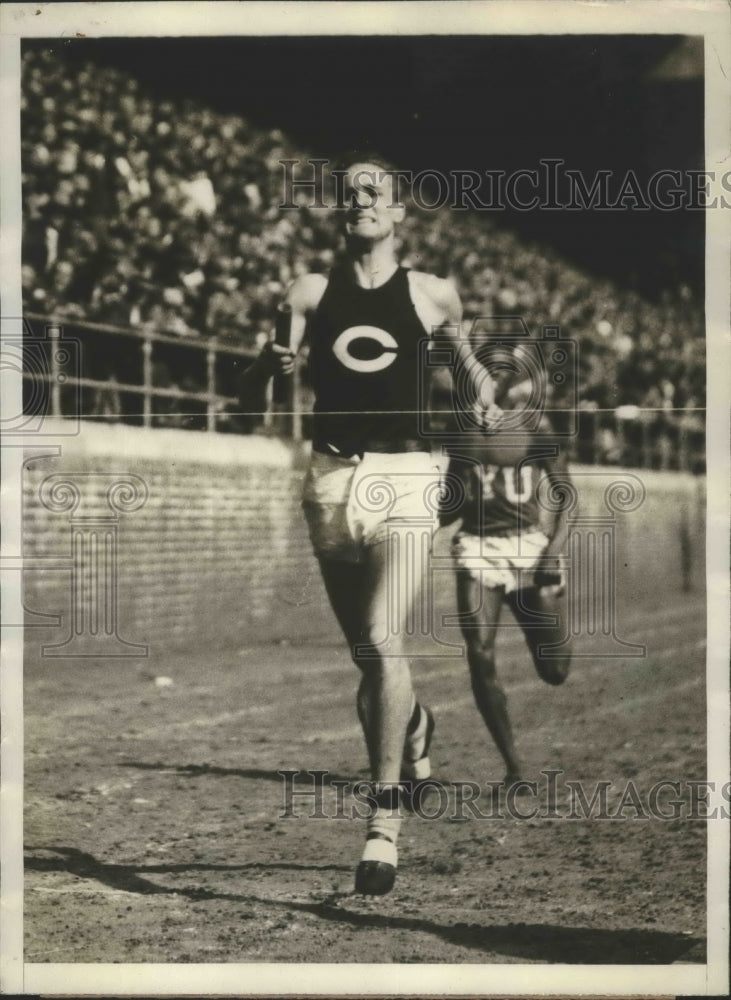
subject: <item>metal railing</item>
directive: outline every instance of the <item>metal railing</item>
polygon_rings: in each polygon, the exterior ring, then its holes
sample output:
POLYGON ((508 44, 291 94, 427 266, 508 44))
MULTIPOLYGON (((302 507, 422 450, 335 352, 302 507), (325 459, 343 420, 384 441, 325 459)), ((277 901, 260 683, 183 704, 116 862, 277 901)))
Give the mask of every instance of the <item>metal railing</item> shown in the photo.
POLYGON ((705 472, 705 411, 701 409, 641 410, 633 417, 623 416, 621 407, 616 410, 581 410, 578 415, 578 434, 570 440, 570 459, 587 464, 602 465, 620 465, 624 467, 689 472, 699 474, 705 472))
MULTIPOLYGON (((238 389, 239 376, 257 354, 255 349, 226 344, 214 337, 180 336, 26 312, 24 349, 25 409, 54 416, 131 423, 146 427, 174 426, 220 432, 249 433, 263 430, 299 441, 308 436, 312 394, 299 367, 290 381, 288 400, 278 407, 270 402, 241 402, 238 389)), ((613 410, 579 409, 576 433, 565 437, 570 459, 583 463, 697 472, 705 471, 705 410, 639 410, 628 418, 626 406, 613 410)))
POLYGON ((196 425, 208 431, 217 431, 225 415, 233 416, 240 410, 236 386, 237 376, 257 354, 255 350, 222 343, 215 337, 179 336, 106 324, 25 313, 24 378, 27 384, 26 401, 42 399, 47 412, 54 417, 79 416, 83 419, 107 419, 139 424, 145 427, 179 425, 196 425), (38 387, 39 382, 47 384, 45 395, 38 387), (33 356, 29 364, 29 350, 33 356))

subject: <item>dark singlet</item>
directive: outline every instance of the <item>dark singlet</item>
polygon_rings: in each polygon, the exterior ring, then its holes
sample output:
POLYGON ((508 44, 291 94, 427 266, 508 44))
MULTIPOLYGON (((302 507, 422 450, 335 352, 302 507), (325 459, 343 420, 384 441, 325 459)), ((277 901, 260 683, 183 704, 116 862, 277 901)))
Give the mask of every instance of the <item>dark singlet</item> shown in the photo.
POLYGON ((326 289, 310 324, 310 375, 315 396, 313 447, 320 452, 349 456, 370 450, 381 451, 430 450, 429 442, 419 442, 420 369, 419 344, 427 335, 411 301, 407 269, 399 266, 390 279, 377 289, 366 289, 359 286, 349 268, 337 267, 332 270, 326 289))
POLYGON ((440 519, 447 524, 459 517, 463 519, 461 531, 474 535, 514 534, 542 528, 541 513, 537 497, 537 484, 545 473, 545 460, 556 455, 555 442, 549 425, 542 423, 539 435, 530 429, 533 421, 532 410, 522 414, 519 406, 507 411, 504 424, 484 435, 469 436, 449 446, 450 460, 447 475, 455 477, 462 483, 451 501, 449 496, 454 491, 448 488, 444 495, 445 510, 440 519), (459 493, 464 497, 459 504, 459 493))
POLYGON ((542 466, 534 459, 527 458, 515 465, 498 465, 475 462, 453 457, 447 474, 458 477, 464 490, 464 500, 454 515, 463 518, 461 531, 478 535, 503 534, 516 534, 541 527, 539 506, 536 497, 536 486, 543 473, 542 466))

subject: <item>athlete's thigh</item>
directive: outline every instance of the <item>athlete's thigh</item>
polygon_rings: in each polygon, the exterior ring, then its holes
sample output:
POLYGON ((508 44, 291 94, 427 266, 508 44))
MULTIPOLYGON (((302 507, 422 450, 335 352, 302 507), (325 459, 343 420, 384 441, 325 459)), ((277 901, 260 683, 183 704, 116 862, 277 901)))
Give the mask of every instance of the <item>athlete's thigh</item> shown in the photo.
POLYGON ((367 641, 367 633, 365 629, 366 589, 366 577, 364 566, 357 563, 322 558, 319 560, 322 577, 331 606, 350 648, 351 655, 354 654, 355 647, 367 641))
POLYGON ((463 635, 469 646, 488 652, 494 648, 495 641, 504 595, 504 588, 495 588, 483 587, 477 579, 467 570, 457 569, 456 576, 457 605, 460 625, 463 635))
POLYGON ((430 613, 430 609, 423 606, 421 596, 424 590, 424 578, 429 569, 431 538, 428 533, 423 536, 408 526, 390 526, 388 532, 378 541, 365 547, 364 605, 368 625, 375 643, 394 642, 419 631, 423 623, 421 619, 430 613))
POLYGON ((562 682, 568 673, 571 651, 571 640, 568 615, 568 597, 566 587, 559 590, 551 587, 543 588, 530 587, 511 593, 507 599, 510 607, 524 634, 536 668, 541 677, 549 683, 557 684, 562 682))

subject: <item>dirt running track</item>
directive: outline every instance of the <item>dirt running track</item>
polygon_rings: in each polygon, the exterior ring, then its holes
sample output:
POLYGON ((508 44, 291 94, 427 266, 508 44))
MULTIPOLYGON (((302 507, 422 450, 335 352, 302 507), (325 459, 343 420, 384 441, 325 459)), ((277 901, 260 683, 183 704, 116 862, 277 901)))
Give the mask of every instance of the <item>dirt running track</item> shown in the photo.
MULTIPOLYGON (((459 818, 453 787, 448 801, 431 800, 441 819, 408 818, 402 831, 397 889, 385 899, 365 900, 352 894, 353 870, 362 846, 363 821, 307 818, 311 799, 294 800, 295 818, 283 818, 283 785, 278 769, 327 769, 330 782, 367 776, 353 702, 356 673, 340 645, 272 646, 234 650, 227 657, 185 656, 113 662, 41 661, 30 646, 26 664, 26 842, 25 925, 27 962, 260 962, 661 963, 705 961, 705 824, 698 820, 633 819, 628 807, 625 820, 568 819, 567 780, 583 780, 590 794, 598 781, 610 781, 609 808, 613 812, 630 778, 644 799, 656 780, 702 780, 705 776, 704 614, 701 596, 676 594, 664 604, 620 608, 623 637, 648 645, 647 659, 576 659, 567 685, 554 690, 537 680, 514 630, 500 636, 501 665, 520 747, 534 777, 545 767, 563 770, 553 811, 558 818, 459 818), (173 685, 156 687, 155 675, 170 676, 173 685)), ((503 770, 472 703, 465 667, 459 659, 424 659, 415 670, 419 694, 436 711, 435 775, 444 781, 499 781, 503 770)), ((322 803, 330 818, 337 810, 337 787, 327 784, 322 803)), ((518 803, 525 812, 537 802, 529 796, 518 803)), ((489 814, 489 799, 479 798, 480 811, 489 814)))

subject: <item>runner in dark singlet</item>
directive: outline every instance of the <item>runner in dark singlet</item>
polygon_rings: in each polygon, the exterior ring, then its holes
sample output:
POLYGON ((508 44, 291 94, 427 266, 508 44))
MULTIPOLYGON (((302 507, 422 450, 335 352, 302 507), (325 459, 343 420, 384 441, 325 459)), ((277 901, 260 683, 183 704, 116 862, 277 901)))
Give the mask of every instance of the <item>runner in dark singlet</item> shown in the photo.
POLYGON ((430 443, 418 437, 419 382, 417 377, 420 345, 427 334, 412 300, 410 272, 399 266, 382 286, 370 289, 361 288, 348 265, 332 270, 327 286, 312 319, 310 364, 312 384, 316 399, 314 410, 314 448, 325 453, 349 455, 372 449, 373 442, 398 452, 405 441, 411 449, 430 452, 430 443))
POLYGON ((394 231, 405 210, 397 202, 390 175, 381 162, 358 158, 349 161, 345 176, 343 222, 347 260, 329 275, 307 274, 295 280, 286 298, 292 314, 290 350, 270 343, 246 376, 249 391, 272 374, 291 374, 294 356, 306 334, 310 345, 310 371, 315 394, 313 451, 303 493, 303 506, 329 598, 361 676, 357 704, 377 793, 363 854, 356 873, 356 892, 376 895, 391 891, 397 866, 396 843, 401 821, 399 782, 429 777, 428 749, 434 724, 431 713, 416 701, 402 639, 426 568, 427 553, 419 546, 410 569, 392 557, 392 547, 410 532, 409 521, 436 527, 437 515, 429 504, 439 485, 439 470, 429 443, 419 436, 420 395, 419 342, 441 327, 465 375, 475 420, 489 427, 500 417, 493 400, 492 381, 460 335, 461 303, 452 283, 434 276, 401 268, 396 260, 394 231), (395 587, 399 600, 387 599, 395 587))
POLYGON ((473 437, 462 446, 454 445, 447 474, 458 481, 464 501, 441 519, 446 524, 462 518, 451 547, 457 575, 457 601, 475 699, 482 716, 506 764, 506 787, 523 779, 522 766, 514 741, 505 696, 496 671, 495 645, 502 604, 507 603, 524 633, 538 675, 553 686, 564 682, 570 667, 570 643, 566 641, 567 599, 560 562, 567 535, 567 512, 564 506, 550 515, 539 505, 538 494, 548 498, 552 484, 560 496, 561 485, 570 483, 566 460, 550 431, 548 420, 543 416, 538 434, 509 431, 511 407, 520 408, 520 386, 510 386, 510 351, 493 351, 494 367, 488 364, 496 384, 496 400, 505 412, 505 427, 477 442, 473 437))

